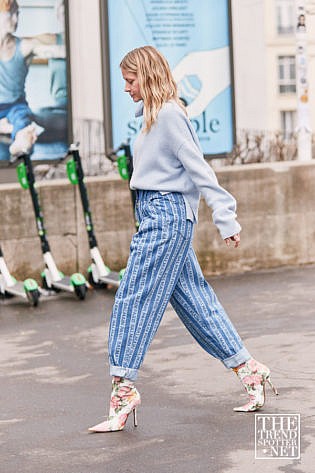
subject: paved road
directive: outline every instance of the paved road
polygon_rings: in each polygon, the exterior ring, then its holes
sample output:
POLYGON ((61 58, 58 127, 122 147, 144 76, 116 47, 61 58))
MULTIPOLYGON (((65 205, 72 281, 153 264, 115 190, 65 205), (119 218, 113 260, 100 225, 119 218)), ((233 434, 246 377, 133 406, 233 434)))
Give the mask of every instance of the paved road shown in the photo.
POLYGON ((255 460, 255 415, 233 413, 232 407, 241 403, 245 398, 236 376, 200 349, 185 330, 171 309, 167 310, 161 327, 146 359, 137 385, 142 395, 142 405, 138 415, 139 426, 134 430, 130 419, 124 432, 100 435, 87 433, 87 427, 101 420, 107 412, 110 388, 106 350, 106 339, 113 292, 91 292, 84 302, 77 301, 71 295, 61 294, 42 301, 36 310, 17 299, 0 301, 0 423, 1 473, 213 473, 272 473, 276 472, 309 473, 314 472, 314 391, 315 339, 314 330, 315 266, 295 269, 290 268, 212 279, 211 281, 252 354, 271 366, 280 395, 276 399, 268 389, 267 403, 261 413, 285 415, 295 413, 301 414, 301 460, 278 459, 255 460))

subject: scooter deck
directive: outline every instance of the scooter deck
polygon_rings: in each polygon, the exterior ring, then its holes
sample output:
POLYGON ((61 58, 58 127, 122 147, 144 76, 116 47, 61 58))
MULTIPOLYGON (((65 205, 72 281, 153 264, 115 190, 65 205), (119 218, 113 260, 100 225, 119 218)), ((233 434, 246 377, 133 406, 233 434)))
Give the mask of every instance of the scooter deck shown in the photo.
POLYGON ((64 276, 63 278, 58 281, 53 281, 52 284, 53 288, 59 289, 64 291, 73 292, 74 292, 74 288, 72 284, 71 280, 69 276, 64 276))
POLYGON ((119 273, 115 272, 110 272, 108 275, 100 277, 99 280, 107 284, 112 285, 119 287, 121 278, 119 273))
POLYGON ((22 297, 26 299, 27 297, 24 287, 24 286, 23 282, 21 282, 17 281, 13 286, 6 287, 5 290, 8 293, 13 295, 22 297))

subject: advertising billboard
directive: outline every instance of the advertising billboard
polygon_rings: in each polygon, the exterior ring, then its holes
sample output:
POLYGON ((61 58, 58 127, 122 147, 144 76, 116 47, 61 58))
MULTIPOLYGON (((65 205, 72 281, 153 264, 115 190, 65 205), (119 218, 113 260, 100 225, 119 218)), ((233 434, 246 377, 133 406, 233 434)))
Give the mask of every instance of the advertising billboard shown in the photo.
POLYGON ((130 139, 132 144, 140 129, 142 123, 134 117, 135 107, 128 95, 123 93, 124 85, 119 66, 121 60, 127 52, 134 48, 146 45, 152 45, 161 51, 167 58, 178 86, 180 96, 186 105, 188 114, 198 135, 205 155, 212 156, 225 155, 232 151, 235 140, 235 130, 231 32, 231 6, 229 0, 144 0, 140 1, 128 0, 101 0, 104 61, 105 99, 105 129, 107 146, 118 147, 120 143, 130 139))
POLYGON ((62 156, 67 149, 70 131, 69 122, 69 95, 67 74, 68 68, 67 52, 65 36, 65 16, 67 12, 67 3, 63 0, 0 0, 0 161, 8 161, 10 157, 25 152, 32 152, 32 159, 49 159, 62 156))

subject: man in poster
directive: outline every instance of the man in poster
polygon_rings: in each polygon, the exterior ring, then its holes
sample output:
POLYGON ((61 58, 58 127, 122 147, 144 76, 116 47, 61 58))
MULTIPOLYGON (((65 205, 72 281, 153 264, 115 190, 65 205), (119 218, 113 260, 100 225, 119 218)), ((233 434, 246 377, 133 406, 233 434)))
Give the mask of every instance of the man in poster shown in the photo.
POLYGON ((10 134, 12 142, 9 148, 10 155, 17 155, 23 152, 29 152, 37 139, 39 128, 33 120, 33 114, 28 104, 25 94, 25 82, 29 70, 29 66, 34 56, 43 58, 56 57, 65 57, 65 48, 63 44, 58 44, 58 35, 49 33, 42 34, 31 37, 20 38, 14 35, 18 25, 19 10, 19 6, 16 0, 0 0, 0 134, 10 134))

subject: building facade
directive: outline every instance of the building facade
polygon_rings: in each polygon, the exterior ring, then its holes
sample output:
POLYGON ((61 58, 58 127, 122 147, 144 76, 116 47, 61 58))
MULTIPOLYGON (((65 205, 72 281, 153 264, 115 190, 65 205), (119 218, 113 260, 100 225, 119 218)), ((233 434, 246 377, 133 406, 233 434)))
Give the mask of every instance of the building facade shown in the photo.
MULTIPOLYGON (((297 12, 295 0, 233 0, 234 67, 235 71, 237 127, 243 129, 272 130, 281 130, 287 136, 297 128, 297 99, 296 62, 297 40, 296 36, 297 12)), ((306 1, 307 50, 307 71, 309 88, 310 120, 311 130, 315 131, 315 109, 311 105, 315 99, 315 2, 306 1)))

